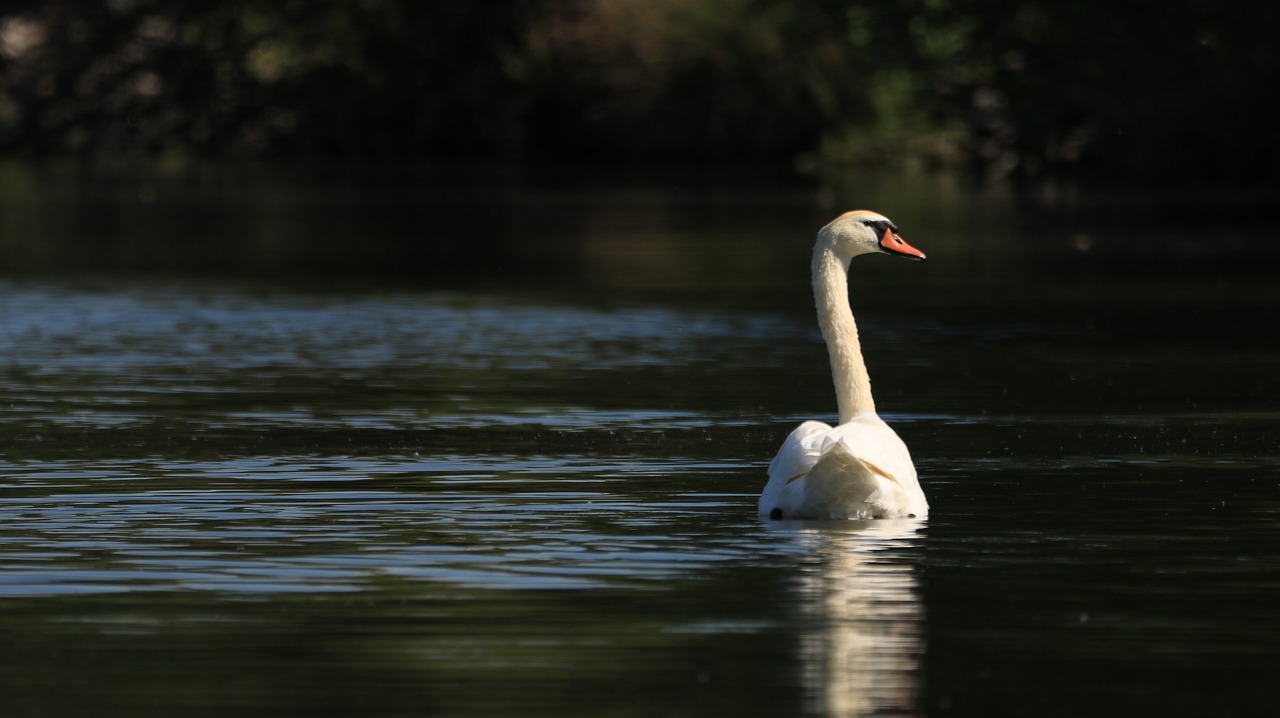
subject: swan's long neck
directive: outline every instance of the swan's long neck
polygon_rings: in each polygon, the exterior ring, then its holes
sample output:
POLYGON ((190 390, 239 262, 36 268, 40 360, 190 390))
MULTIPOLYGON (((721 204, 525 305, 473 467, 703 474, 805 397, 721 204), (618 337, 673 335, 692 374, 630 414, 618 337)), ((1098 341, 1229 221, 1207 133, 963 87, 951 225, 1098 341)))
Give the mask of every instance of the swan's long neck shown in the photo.
POLYGON ((812 269, 814 289, 819 325, 828 348, 839 411, 839 423, 846 423, 859 414, 875 411, 868 374, 861 350, 856 324, 849 304, 847 280, 848 259, 842 259, 835 254, 823 237, 815 248, 812 269))

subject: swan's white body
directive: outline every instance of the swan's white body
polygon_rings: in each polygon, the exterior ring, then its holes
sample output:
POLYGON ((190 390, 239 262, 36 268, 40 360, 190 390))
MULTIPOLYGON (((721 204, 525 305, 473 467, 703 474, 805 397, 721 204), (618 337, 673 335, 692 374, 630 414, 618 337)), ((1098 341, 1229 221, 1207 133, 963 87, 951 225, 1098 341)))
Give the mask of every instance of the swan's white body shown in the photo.
POLYGON ((813 259, 813 280, 819 323, 829 351, 840 416, 837 427, 814 421, 804 422, 788 436, 769 468, 769 480, 758 503, 761 515, 776 518, 861 518, 927 517, 928 507, 907 447, 894 431, 876 414, 869 380, 846 290, 849 261, 856 255, 875 252, 895 254, 923 260, 925 255, 904 242, 889 219, 866 210, 843 214, 819 232, 813 259))

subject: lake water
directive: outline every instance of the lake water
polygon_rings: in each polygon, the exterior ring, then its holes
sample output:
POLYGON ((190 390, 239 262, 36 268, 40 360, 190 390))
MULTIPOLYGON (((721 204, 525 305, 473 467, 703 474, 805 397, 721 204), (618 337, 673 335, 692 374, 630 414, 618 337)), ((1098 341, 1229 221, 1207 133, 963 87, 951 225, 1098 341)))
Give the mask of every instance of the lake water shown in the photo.
POLYGON ((94 171, 8 166, 0 169, 0 687, 3 715, 522 716, 1265 714, 1271 710, 1280 649, 1280 335, 1280 228, 1269 192, 996 191, 930 177, 830 177, 784 180, 684 174, 632 176, 158 169, 94 171), (890 215, 930 262, 857 259, 849 282, 881 413, 910 446, 932 508, 928 521, 768 522, 754 515, 768 460, 795 423, 836 410, 806 274, 814 231, 842 210, 866 206, 890 215))

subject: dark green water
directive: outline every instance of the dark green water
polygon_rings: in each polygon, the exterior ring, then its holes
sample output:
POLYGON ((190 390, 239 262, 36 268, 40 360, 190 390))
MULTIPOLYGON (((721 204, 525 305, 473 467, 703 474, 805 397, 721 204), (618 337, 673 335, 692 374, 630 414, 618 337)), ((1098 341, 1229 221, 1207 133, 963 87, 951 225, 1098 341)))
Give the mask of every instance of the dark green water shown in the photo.
POLYGON ((8 166, 0 170, 0 687, 5 715, 442 715, 1255 715, 1269 711, 1280 644, 1280 450, 1279 230, 1268 193, 1001 192, 925 178, 830 178, 780 184, 721 177, 525 177, 506 174, 406 175, 239 171, 81 172, 8 166), (910 446, 933 510, 928 521, 762 522, 754 514, 768 459, 796 422, 835 413, 824 352, 813 320, 806 265, 814 231, 843 209, 868 206, 890 215, 931 259, 923 265, 874 256, 855 262, 850 287, 881 412, 910 446))

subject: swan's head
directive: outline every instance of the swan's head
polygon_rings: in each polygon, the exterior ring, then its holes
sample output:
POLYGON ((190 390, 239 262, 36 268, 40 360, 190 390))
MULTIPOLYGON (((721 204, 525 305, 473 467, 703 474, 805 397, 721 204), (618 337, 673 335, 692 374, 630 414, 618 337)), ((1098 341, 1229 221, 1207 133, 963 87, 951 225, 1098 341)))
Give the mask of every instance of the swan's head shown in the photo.
POLYGON ((819 232, 819 246, 825 241, 833 252, 843 258, 872 253, 885 253, 922 261, 926 259, 926 254, 906 243, 900 235, 898 228, 891 220, 877 213, 865 210, 858 210, 845 213, 834 220, 819 232))

